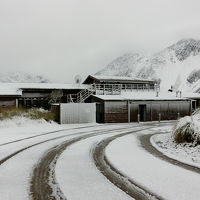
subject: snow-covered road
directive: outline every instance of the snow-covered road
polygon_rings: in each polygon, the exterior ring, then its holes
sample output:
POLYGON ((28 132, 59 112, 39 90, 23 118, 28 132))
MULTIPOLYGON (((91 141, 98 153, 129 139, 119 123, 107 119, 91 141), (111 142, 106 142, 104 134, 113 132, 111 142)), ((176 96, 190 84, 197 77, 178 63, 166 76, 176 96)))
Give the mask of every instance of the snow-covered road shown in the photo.
MULTIPOLYGON (((110 130, 123 129, 130 127, 130 125, 106 125, 102 126, 95 124, 85 127, 81 126, 80 129, 77 125, 66 127, 67 126, 61 127, 62 126, 56 127, 48 128, 49 134, 46 134, 46 131, 39 131, 35 126, 35 131, 30 130, 31 134, 27 133, 27 137, 26 138, 23 130, 21 135, 21 127, 18 133, 16 128, 16 135, 12 130, 12 134, 9 135, 9 131, 7 131, 7 137, 5 137, 6 133, 6 128, 4 131, 1 142, 0 149, 0 199, 6 200, 9 199, 17 199, 21 200, 25 199, 29 199, 30 192, 29 191, 30 180, 33 168, 37 164, 44 153, 56 145, 58 145, 64 141, 69 140, 78 136, 90 133, 90 132, 94 134, 98 132, 100 133, 104 131, 110 132, 110 130), (12 189, 12 192, 9 191, 12 189)), ((26 129, 27 132, 29 131, 26 129)))
POLYGON ((200 192, 197 192, 200 178, 199 175, 180 168, 153 156, 142 147, 138 138, 142 135, 168 131, 171 125, 166 123, 144 123, 138 124, 122 124, 100 125, 95 124, 87 125, 54 126, 42 129, 31 130, 25 135, 25 130, 21 129, 10 134, 5 132, 0 137, 0 200, 6 200, 45 199, 57 199, 88 200, 109 199, 122 200, 134 199, 135 191, 127 187, 134 187, 135 184, 141 187, 146 196, 137 199, 150 199, 152 194, 159 199, 195 199, 194 195, 200 196, 200 192), (110 180, 95 160, 99 159, 98 155, 95 159, 95 150, 99 144, 112 137, 117 137, 106 148, 106 155, 110 163, 119 171, 118 178, 123 174, 126 178, 121 180, 122 183, 115 182, 117 179, 110 180), (133 184, 127 185, 129 177, 133 184), (190 186, 186 183, 186 179, 191 182, 190 186), (186 194, 189 189, 194 193, 186 194), (124 184, 124 189, 119 185, 124 184), (132 196, 129 191, 134 193, 132 196), (175 187, 178 183, 179 187, 175 187))
POLYGON ((146 134, 151 134, 165 131, 169 128, 164 126, 149 130, 143 131, 139 134, 133 134, 118 138, 114 140, 107 146, 105 154, 107 158, 113 167, 119 170, 124 176, 129 177, 132 181, 146 190, 150 191, 158 196, 162 199, 191 200, 195 200, 200 199, 200 174, 187 170, 154 156, 147 151, 143 147, 140 142, 140 136, 146 134))

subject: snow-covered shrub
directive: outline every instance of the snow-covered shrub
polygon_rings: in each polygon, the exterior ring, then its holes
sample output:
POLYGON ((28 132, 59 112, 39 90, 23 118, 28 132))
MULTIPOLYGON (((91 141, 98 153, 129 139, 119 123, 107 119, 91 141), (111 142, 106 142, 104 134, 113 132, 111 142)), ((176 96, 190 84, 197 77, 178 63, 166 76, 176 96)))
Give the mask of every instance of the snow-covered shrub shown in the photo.
POLYGON ((187 116, 180 119, 174 127, 173 130, 173 134, 174 138, 177 143, 185 143, 183 142, 193 143, 195 144, 200 143, 200 110, 198 109, 191 115, 193 116, 187 116))
POLYGON ((29 109, 21 108, 14 108, 10 109, 4 109, 0 110, 0 120, 11 119, 17 117, 23 117, 31 119, 43 119, 47 121, 51 121, 55 120, 55 113, 51 112, 53 111, 42 110, 44 109, 33 108, 29 109))

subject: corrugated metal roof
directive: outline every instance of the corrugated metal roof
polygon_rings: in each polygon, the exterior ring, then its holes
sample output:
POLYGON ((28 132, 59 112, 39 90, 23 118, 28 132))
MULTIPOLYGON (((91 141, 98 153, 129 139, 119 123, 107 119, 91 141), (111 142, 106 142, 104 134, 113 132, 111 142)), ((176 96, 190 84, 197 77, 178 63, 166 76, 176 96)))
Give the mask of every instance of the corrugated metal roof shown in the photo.
POLYGON ((100 81, 115 82, 121 82, 119 81, 126 82, 150 82, 155 83, 155 81, 148 79, 141 79, 130 77, 114 76, 105 76, 89 75, 85 80, 83 83, 85 83, 88 78, 92 78, 100 81))
POLYGON ((176 97, 176 95, 175 93, 167 92, 160 92, 157 98, 156 93, 157 92, 124 92, 123 94, 119 95, 93 95, 93 96, 102 100, 185 100, 188 98, 184 98, 176 97))
POLYGON ((22 90, 18 88, 6 87, 4 87, 0 86, 0 96, 21 96, 22 94, 22 90))
POLYGON ((26 89, 85 89, 89 87, 88 85, 82 84, 66 84, 50 83, 0 83, 0 87, 5 88, 9 88, 26 89))

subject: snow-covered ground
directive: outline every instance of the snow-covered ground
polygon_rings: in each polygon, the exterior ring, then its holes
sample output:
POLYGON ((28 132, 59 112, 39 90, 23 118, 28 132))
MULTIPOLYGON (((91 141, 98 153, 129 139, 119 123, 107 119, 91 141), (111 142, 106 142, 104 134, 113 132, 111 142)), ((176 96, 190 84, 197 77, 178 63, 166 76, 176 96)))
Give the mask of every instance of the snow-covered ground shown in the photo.
POLYGON ((91 154, 91 150, 94 145, 107 137, 121 132, 117 132, 107 135, 94 137, 77 143, 68 148, 61 156, 57 163, 56 172, 57 181, 60 185, 61 189, 65 195, 68 199, 79 200, 110 200, 110 199, 117 200, 128 200, 132 198, 115 186, 108 181, 98 170, 95 165, 91 154))
POLYGON ((34 168, 45 154, 47 152, 56 145, 59 145, 66 141, 91 133, 106 133, 103 135, 93 136, 75 143, 67 148, 58 158, 56 166, 56 180, 65 196, 69 199, 75 200, 82 199, 92 200, 105 199, 126 200, 133 199, 106 179, 96 167, 92 157, 92 150, 96 144, 108 137, 132 130, 137 130, 149 127, 153 125, 155 128, 144 131, 117 139, 110 144, 106 150, 106 154, 113 165, 129 177, 149 190, 167 199, 196 199, 193 197, 200 197, 200 192, 198 187, 200 183, 200 175, 175 166, 155 157, 142 148, 138 140, 138 136, 145 134, 151 134, 157 132, 165 132, 171 130, 171 126, 167 123, 159 124, 157 123, 109 124, 100 125, 96 124, 80 124, 64 125, 41 123, 28 123, 19 127, 1 128, 0 131, 0 200, 25 200, 30 198, 30 182, 34 168), (23 150, 4 162, 1 161, 6 157, 20 150, 30 146, 30 148, 23 150))
POLYGON ((5 200, 10 200, 17 199, 22 200, 29 199, 30 179, 32 174, 32 170, 34 166, 38 163, 43 154, 51 148, 63 142, 84 134, 101 130, 108 130, 118 128, 126 127, 126 125, 104 125, 104 126, 96 124, 78 124, 68 125, 46 124, 36 124, 38 123, 27 126, 24 126, 12 128, 7 128, 1 129, 0 134, 1 141, 0 148, 0 160, 1 160, 19 150, 25 148, 34 144, 36 145, 25 150, 17 154, 0 165, 0 199, 5 200), (61 137, 54 140, 53 139, 57 137, 61 137), (15 141, 21 139, 21 141, 15 141), (45 143, 37 144, 41 142, 45 143), (49 134, 44 134, 49 132, 49 134), (50 140, 46 142, 46 140, 50 140))
POLYGON ((62 126, 54 122, 48 122, 42 119, 35 120, 24 117, 17 117, 10 119, 0 120, 0 145, 5 143, 14 141, 29 137, 34 137, 38 135, 47 133, 49 132, 62 130, 74 128, 79 128, 91 126, 95 126, 99 125, 95 123, 87 124, 72 124, 62 125, 62 126))
POLYGON ((151 137, 151 143, 154 147, 165 155, 169 157, 184 163, 198 167, 200 167, 200 145, 194 146, 192 144, 188 143, 181 143, 177 144, 174 140, 172 135, 170 133, 166 134, 158 134, 151 137))
MULTIPOLYGON (((159 158, 154 156, 148 152, 142 147, 138 137, 140 134, 136 135, 135 134, 122 137, 117 139, 110 143, 106 150, 106 155, 108 159, 112 164, 116 168, 122 173, 130 178, 135 182, 150 191, 166 199, 187 200, 195 200, 200 198, 200 192, 199 188, 200 182, 200 175, 196 173, 190 171, 171 164, 159 158)), ((141 135, 144 134, 152 134, 158 131, 162 131, 155 128, 154 130, 150 130, 141 132, 141 135)), ((163 131, 170 130, 169 128, 163 127, 163 131)))

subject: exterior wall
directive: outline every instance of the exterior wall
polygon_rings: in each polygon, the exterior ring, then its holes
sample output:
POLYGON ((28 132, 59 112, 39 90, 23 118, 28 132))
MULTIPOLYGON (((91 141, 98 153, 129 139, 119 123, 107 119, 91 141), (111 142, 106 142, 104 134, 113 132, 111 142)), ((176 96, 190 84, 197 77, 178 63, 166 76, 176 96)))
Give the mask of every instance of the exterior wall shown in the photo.
POLYGON ((128 122, 128 106, 127 101, 108 101, 104 103, 104 122, 107 123, 121 123, 128 122))
POLYGON ((96 105, 96 122, 99 123, 104 123, 104 103, 102 102, 97 102, 96 105))
POLYGON ((63 124, 81 123, 95 123, 96 121, 96 104, 94 103, 67 103, 65 104, 60 104, 60 123, 63 124))
MULTIPOLYGON (((23 89, 23 91, 22 95, 19 99, 19 106, 28 108, 37 107, 41 107, 45 109, 49 109, 50 107, 49 100, 50 102, 51 97, 50 97, 52 92, 55 91, 60 91, 60 89, 23 89)), ((57 103, 67 103, 68 101, 68 96, 69 94, 76 95, 79 91, 80 93, 81 89, 63 89, 62 92, 63 92, 63 96, 62 97, 57 99, 57 103)))
POLYGON ((143 121, 154 121, 159 120, 159 115, 160 113, 161 120, 175 120, 179 117, 178 116, 182 117, 188 115, 190 115, 191 109, 191 103, 188 99, 188 101, 181 100, 183 101, 174 101, 170 100, 172 101, 134 101, 130 102, 130 121, 133 122, 137 121, 138 114, 140 114, 139 111, 139 105, 146 105, 146 119, 143 121))
MULTIPOLYGON (((104 107, 102 103, 100 103, 101 111, 103 108, 104 112, 104 116, 103 119, 102 119, 97 122, 106 123, 125 123, 129 122, 129 108, 130 110, 130 122, 137 122, 138 120, 138 114, 140 114, 139 117, 140 117, 140 121, 158 121, 160 116, 161 121, 162 120, 175 120, 179 118, 177 117, 181 117, 192 114, 191 113, 191 101, 189 100, 170 100, 168 101, 165 100, 161 101, 129 101, 131 102, 125 101, 104 101, 104 107), (141 111, 145 113, 141 119, 141 113, 140 106, 144 108, 146 108, 141 111)), ((97 108, 97 116, 99 111, 97 108)))
POLYGON ((16 107, 16 99, 18 98, 14 97, 0 97, 0 108, 2 109, 3 108, 7 108, 16 107))

